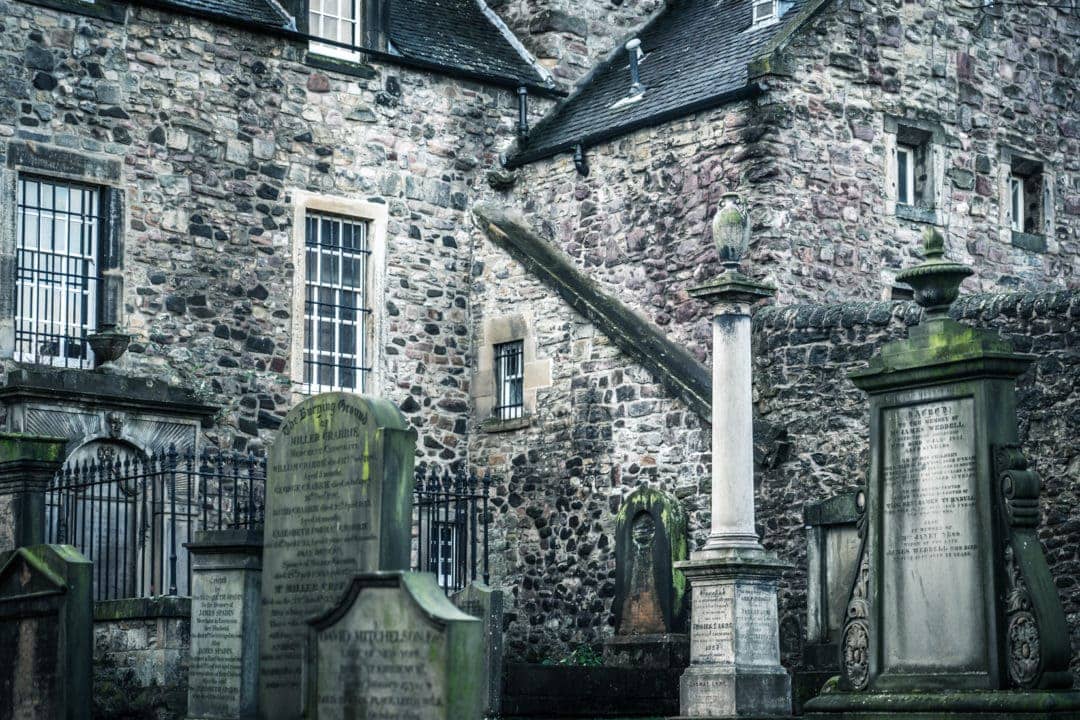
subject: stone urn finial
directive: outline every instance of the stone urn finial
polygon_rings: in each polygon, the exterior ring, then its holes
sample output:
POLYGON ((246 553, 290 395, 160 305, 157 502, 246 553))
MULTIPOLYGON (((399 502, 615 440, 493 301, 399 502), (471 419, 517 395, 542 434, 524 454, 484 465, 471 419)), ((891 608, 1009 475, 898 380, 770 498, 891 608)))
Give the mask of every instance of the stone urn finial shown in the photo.
POLYGON ((959 295, 960 285, 965 278, 973 274, 973 270, 969 266, 948 261, 944 256, 945 237, 935 228, 931 227, 926 230, 923 237, 925 260, 917 266, 900 271, 895 278, 899 281, 908 284, 913 288, 916 303, 925 309, 925 319, 932 319, 945 316, 949 308, 959 295))
POLYGON ((131 335, 117 331, 114 326, 104 326, 100 332, 89 334, 87 340, 94 354, 95 363, 97 367, 113 362, 122 356, 130 343, 131 335))
POLYGON ((748 216, 743 209, 739 193, 729 192, 722 195, 721 202, 712 223, 713 237, 721 263, 726 270, 737 271, 741 260, 749 245, 750 228, 748 216))

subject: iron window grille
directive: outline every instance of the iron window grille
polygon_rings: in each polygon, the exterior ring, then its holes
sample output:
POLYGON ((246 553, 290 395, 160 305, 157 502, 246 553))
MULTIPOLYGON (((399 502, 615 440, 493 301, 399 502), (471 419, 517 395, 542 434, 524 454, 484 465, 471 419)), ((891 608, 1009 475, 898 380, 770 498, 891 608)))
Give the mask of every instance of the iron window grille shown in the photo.
POLYGON ((86 337, 96 329, 99 276, 99 238, 103 232, 100 191, 94 187, 23 175, 17 182, 17 227, 14 356, 17 361, 80 368, 93 366, 93 355, 86 337))
POLYGON ((304 382, 306 391, 315 393, 338 390, 362 392, 366 390, 371 369, 368 361, 371 308, 369 298, 369 261, 371 253, 368 238, 368 222, 319 213, 308 213, 306 220, 304 343, 304 382))
POLYGON ((494 409, 495 417, 500 420, 505 420, 521 418, 524 410, 523 399, 523 341, 520 340, 506 343, 496 344, 494 349, 496 376, 496 388, 497 402, 494 409))

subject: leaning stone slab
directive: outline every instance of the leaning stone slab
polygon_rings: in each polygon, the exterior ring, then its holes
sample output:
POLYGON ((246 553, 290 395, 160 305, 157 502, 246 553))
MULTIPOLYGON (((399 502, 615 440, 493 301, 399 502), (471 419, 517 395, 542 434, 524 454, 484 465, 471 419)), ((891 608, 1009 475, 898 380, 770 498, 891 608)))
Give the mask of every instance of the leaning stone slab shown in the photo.
POLYGON ((188 720, 248 720, 256 718, 262 534, 259 530, 238 529, 233 530, 199 531, 187 546, 192 558, 192 588, 190 666, 188 677, 188 720))
POLYGON ((0 719, 44 718, 63 720, 84 720, 90 717, 92 638, 91 574, 92 564, 70 545, 36 545, 0 553, 0 719))
POLYGON ((259 714, 268 720, 295 720, 300 712, 302 659, 307 619, 331 607, 354 575, 375 570, 406 570, 410 561, 411 499, 416 434, 395 406, 387 401, 342 393, 330 393, 310 398, 288 412, 271 450, 268 471, 263 563, 259 685, 259 714))
POLYGON ((305 717, 318 720, 481 720, 484 705, 483 622, 458 610, 439 589, 431 573, 387 572, 356 575, 337 604, 325 613, 310 620, 305 717))
POLYGON ((484 671, 481 679, 484 687, 485 707, 485 717, 498 717, 501 713, 503 666, 503 622, 504 594, 502 590, 494 589, 479 581, 474 581, 453 595, 451 600, 462 612, 479 619, 483 622, 485 643, 484 648, 484 671))

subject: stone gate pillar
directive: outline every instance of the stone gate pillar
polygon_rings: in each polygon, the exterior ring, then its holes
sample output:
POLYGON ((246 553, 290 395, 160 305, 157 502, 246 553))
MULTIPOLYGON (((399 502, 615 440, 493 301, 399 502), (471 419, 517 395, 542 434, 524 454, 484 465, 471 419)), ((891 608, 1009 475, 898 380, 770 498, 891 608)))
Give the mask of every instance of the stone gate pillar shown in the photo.
POLYGON ((61 467, 65 451, 66 439, 19 433, 0 433, 0 551, 41 544, 45 543, 45 494, 55 474, 61 467))

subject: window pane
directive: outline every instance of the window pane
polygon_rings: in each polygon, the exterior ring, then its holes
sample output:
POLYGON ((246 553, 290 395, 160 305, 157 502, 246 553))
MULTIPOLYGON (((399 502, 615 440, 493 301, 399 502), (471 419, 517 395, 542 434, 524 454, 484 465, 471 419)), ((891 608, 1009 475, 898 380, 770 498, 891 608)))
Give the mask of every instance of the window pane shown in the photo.
POLYGON ((903 204, 910 204, 910 189, 908 185, 908 179, 910 156, 906 149, 902 149, 897 151, 897 186, 898 190, 897 201, 903 204))

